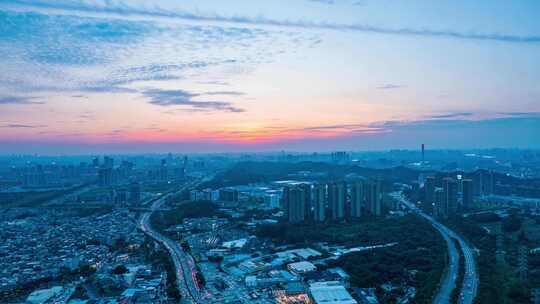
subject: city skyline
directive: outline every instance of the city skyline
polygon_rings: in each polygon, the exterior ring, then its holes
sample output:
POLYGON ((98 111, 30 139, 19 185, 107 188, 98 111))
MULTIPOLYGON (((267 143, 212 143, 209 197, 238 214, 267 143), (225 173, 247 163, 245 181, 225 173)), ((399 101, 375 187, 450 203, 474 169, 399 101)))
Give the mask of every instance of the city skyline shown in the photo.
POLYGON ((535 16, 540 4, 533 1, 509 3, 504 1, 452 2, 340 0, 302 0, 259 3, 204 1, 92 1, 15 0, 0 4, 0 111, 0 154, 21 153, 64 154, 95 153, 301 151, 416 149, 423 143, 429 148, 540 148, 540 89, 537 84, 540 77, 540 23, 535 16))

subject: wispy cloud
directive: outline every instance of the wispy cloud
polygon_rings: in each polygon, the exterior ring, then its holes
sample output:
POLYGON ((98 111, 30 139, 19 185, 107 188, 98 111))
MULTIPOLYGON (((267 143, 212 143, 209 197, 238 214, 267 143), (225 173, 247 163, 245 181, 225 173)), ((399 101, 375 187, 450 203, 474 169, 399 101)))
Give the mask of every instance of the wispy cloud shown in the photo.
POLYGON ((127 132, 129 131, 125 129, 115 129, 108 132, 103 134, 103 135, 113 137, 115 137, 123 135, 127 132))
POLYGON ((159 126, 152 125, 154 126, 147 127, 143 129, 146 130, 160 133, 168 131, 166 129, 158 127, 159 126))
POLYGON ((93 86, 83 86, 76 88, 77 91, 91 93, 133 93, 137 92, 135 89, 127 88, 119 86, 113 85, 108 85, 104 83, 103 85, 93 86))
POLYGON ((336 3, 335 0, 307 0, 310 2, 320 3, 324 4, 331 5, 336 3))
POLYGON ((365 5, 365 2, 364 1, 356 0, 358 1, 344 0, 307 0, 310 2, 318 3, 328 5, 342 4, 346 4, 356 6, 361 6, 365 5))
MULTIPOLYGON (((45 1, 13 0, 10 5, 24 6, 38 8, 54 9, 93 13, 102 13, 122 15, 132 15, 167 18, 196 21, 219 22, 264 26, 272 26, 302 28, 345 31, 365 32, 379 34, 415 36, 434 37, 473 40, 480 40, 519 43, 540 43, 540 35, 518 35, 499 33, 464 32, 459 31, 422 28, 410 28, 406 27, 396 28, 377 26, 366 24, 346 24, 327 22, 320 22, 305 20, 292 21, 288 20, 280 20, 261 17, 235 16, 227 16, 216 14, 204 14, 197 12, 176 11, 168 10, 158 7, 151 9, 128 4, 119 0, 113 4, 109 1, 103 3, 98 1, 99 5, 94 5, 90 2, 70 1, 71 2, 57 1, 53 2, 45 1)), ((318 0, 327 3, 332 3, 336 0, 318 0)))
MULTIPOLYGON (((121 94, 135 92, 130 85, 145 82, 181 80, 188 78, 193 81, 207 81, 209 70, 225 79, 232 74, 246 73, 262 62, 270 62, 281 53, 304 42, 306 46, 314 39, 313 34, 292 33, 280 30, 271 31, 252 27, 240 27, 235 24, 226 25, 193 23, 189 24, 144 18, 131 19, 106 13, 120 4, 83 2, 75 1, 14 1, 7 4, 0 1, 0 65, 4 71, 0 75, 0 91, 10 92, 19 91, 39 93, 44 92, 67 93, 71 95, 110 93, 121 94), (24 6, 29 10, 9 10, 13 5, 24 6), (223 47, 235 50, 232 55, 223 53, 223 47), (77 13, 82 6, 84 11, 97 13, 82 15, 77 13), (272 48, 264 47, 272 43, 272 48), (182 56, 177 55, 181 48, 182 56)), ((227 81, 210 81, 206 84, 227 85, 227 81)))
POLYGON ((227 86, 231 85, 227 82, 225 81, 212 80, 208 81, 200 81, 197 83, 201 84, 214 85, 223 86, 227 86))
POLYGON ((377 88, 377 89, 382 90, 388 90, 404 88, 404 86, 403 85, 393 84, 384 84, 386 85, 382 85, 378 87, 377 88))
POLYGON ((204 95, 208 95, 213 96, 211 95, 229 96, 241 96, 245 95, 245 93, 237 91, 208 91, 210 92, 205 92, 204 95))
POLYGON ((510 116, 517 117, 533 117, 540 116, 540 112, 536 112, 534 111, 532 112, 499 112, 500 115, 510 116))
POLYGON ((354 124, 342 124, 322 125, 310 126, 302 128, 279 128, 271 129, 272 132, 278 132, 286 134, 291 133, 306 133, 313 135, 319 135, 323 136, 327 135, 368 134, 387 132, 388 130, 387 128, 378 126, 374 126, 370 124, 364 123, 360 123, 354 124))
POLYGON ((351 129, 366 128, 369 126, 366 124, 337 124, 333 125, 325 125, 306 127, 301 130, 313 131, 324 130, 347 129, 351 129))
POLYGON ((381 121, 369 123, 360 123, 311 126, 300 129, 287 129, 286 131, 330 132, 335 132, 343 135, 352 134, 368 134, 394 132, 399 130, 412 128, 419 129, 428 130, 435 127, 442 128, 460 128, 470 126, 493 125, 507 125, 511 122, 521 123, 531 118, 536 119, 540 116, 540 112, 535 115, 518 113, 512 117, 503 117, 493 116, 477 119, 471 119, 475 114, 471 112, 458 112, 438 115, 431 115, 424 118, 409 120, 395 120, 381 121))
POLYGON ((20 124, 12 123, 14 124, 10 124, 0 125, 0 128, 6 128, 23 129, 30 129, 48 127, 45 125, 34 125, 24 124, 20 124))
POLYGON ((182 90, 172 90, 150 89, 142 92, 143 95, 149 98, 151 104, 162 106, 182 106, 187 107, 187 110, 202 111, 216 111, 240 113, 245 111, 244 109, 238 108, 232 105, 232 103, 223 101, 197 101, 193 99, 202 95, 198 93, 194 93, 182 90))
POLYGON ((42 104, 45 102, 37 101, 36 102, 37 97, 27 96, 0 96, 0 105, 5 104, 16 104, 25 105, 38 104, 42 104))
POLYGON ((95 121, 97 118, 95 114, 95 113, 88 111, 77 116, 78 120, 76 121, 79 123, 85 123, 93 121, 95 121))
POLYGON ((155 32, 159 29, 147 22, 138 22, 106 18, 89 18, 74 16, 8 11, 0 11, 0 20, 2 24, 2 40, 19 49, 19 56, 31 61, 42 64, 53 64, 59 67, 66 66, 92 65, 110 63, 116 59, 116 53, 112 50, 124 51, 135 42, 147 35, 155 32))
POLYGON ((431 115, 426 118, 437 119, 444 119, 455 118, 472 116, 475 114, 471 112, 453 112, 455 113, 451 113, 432 115, 431 115))

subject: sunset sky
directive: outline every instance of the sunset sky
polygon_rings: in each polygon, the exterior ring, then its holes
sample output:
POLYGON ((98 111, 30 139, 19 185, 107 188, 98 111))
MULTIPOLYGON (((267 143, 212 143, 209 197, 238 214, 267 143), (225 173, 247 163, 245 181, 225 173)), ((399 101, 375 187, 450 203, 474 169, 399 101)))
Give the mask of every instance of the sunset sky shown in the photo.
POLYGON ((473 148, 496 147, 540 148, 540 1, 456 1, 338 0, 207 1, 21 0, 0 2, 0 154, 12 153, 183 152, 359 150, 415 148, 422 143, 435 148, 473 148))

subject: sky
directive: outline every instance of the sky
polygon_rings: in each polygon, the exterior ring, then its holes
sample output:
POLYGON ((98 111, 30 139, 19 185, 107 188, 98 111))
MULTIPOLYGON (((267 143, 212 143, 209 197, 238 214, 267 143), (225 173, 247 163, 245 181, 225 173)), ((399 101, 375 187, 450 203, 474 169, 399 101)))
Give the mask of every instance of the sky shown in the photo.
POLYGON ((170 152, 316 151, 355 150, 416 149, 424 142, 428 148, 540 148, 540 34, 540 1, 468 0, 439 1, 355 0, 274 0, 270 1, 218 0, 151 1, 135 0, 2 0, 0 6, 0 154, 23 153, 52 154, 170 152))

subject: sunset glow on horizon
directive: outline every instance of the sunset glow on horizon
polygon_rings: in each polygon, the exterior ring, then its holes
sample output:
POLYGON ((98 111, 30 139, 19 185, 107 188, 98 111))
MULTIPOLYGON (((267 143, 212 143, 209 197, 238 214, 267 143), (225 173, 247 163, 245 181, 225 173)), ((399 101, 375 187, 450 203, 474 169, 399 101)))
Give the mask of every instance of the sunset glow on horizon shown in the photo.
POLYGON ((0 128, 0 153, 78 153, 83 147, 94 146, 95 151, 130 152, 134 150, 149 152, 171 150, 193 152, 292 150, 373 149, 412 148, 424 143, 436 148, 516 147, 538 149, 540 129, 540 24, 535 13, 540 7, 537 1, 523 1, 511 7, 506 1, 477 2, 461 1, 323 1, 305 0, 247 3, 243 1, 144 1, 15 0, 0 3, 0 128), (502 131, 507 141, 498 139, 502 131))

